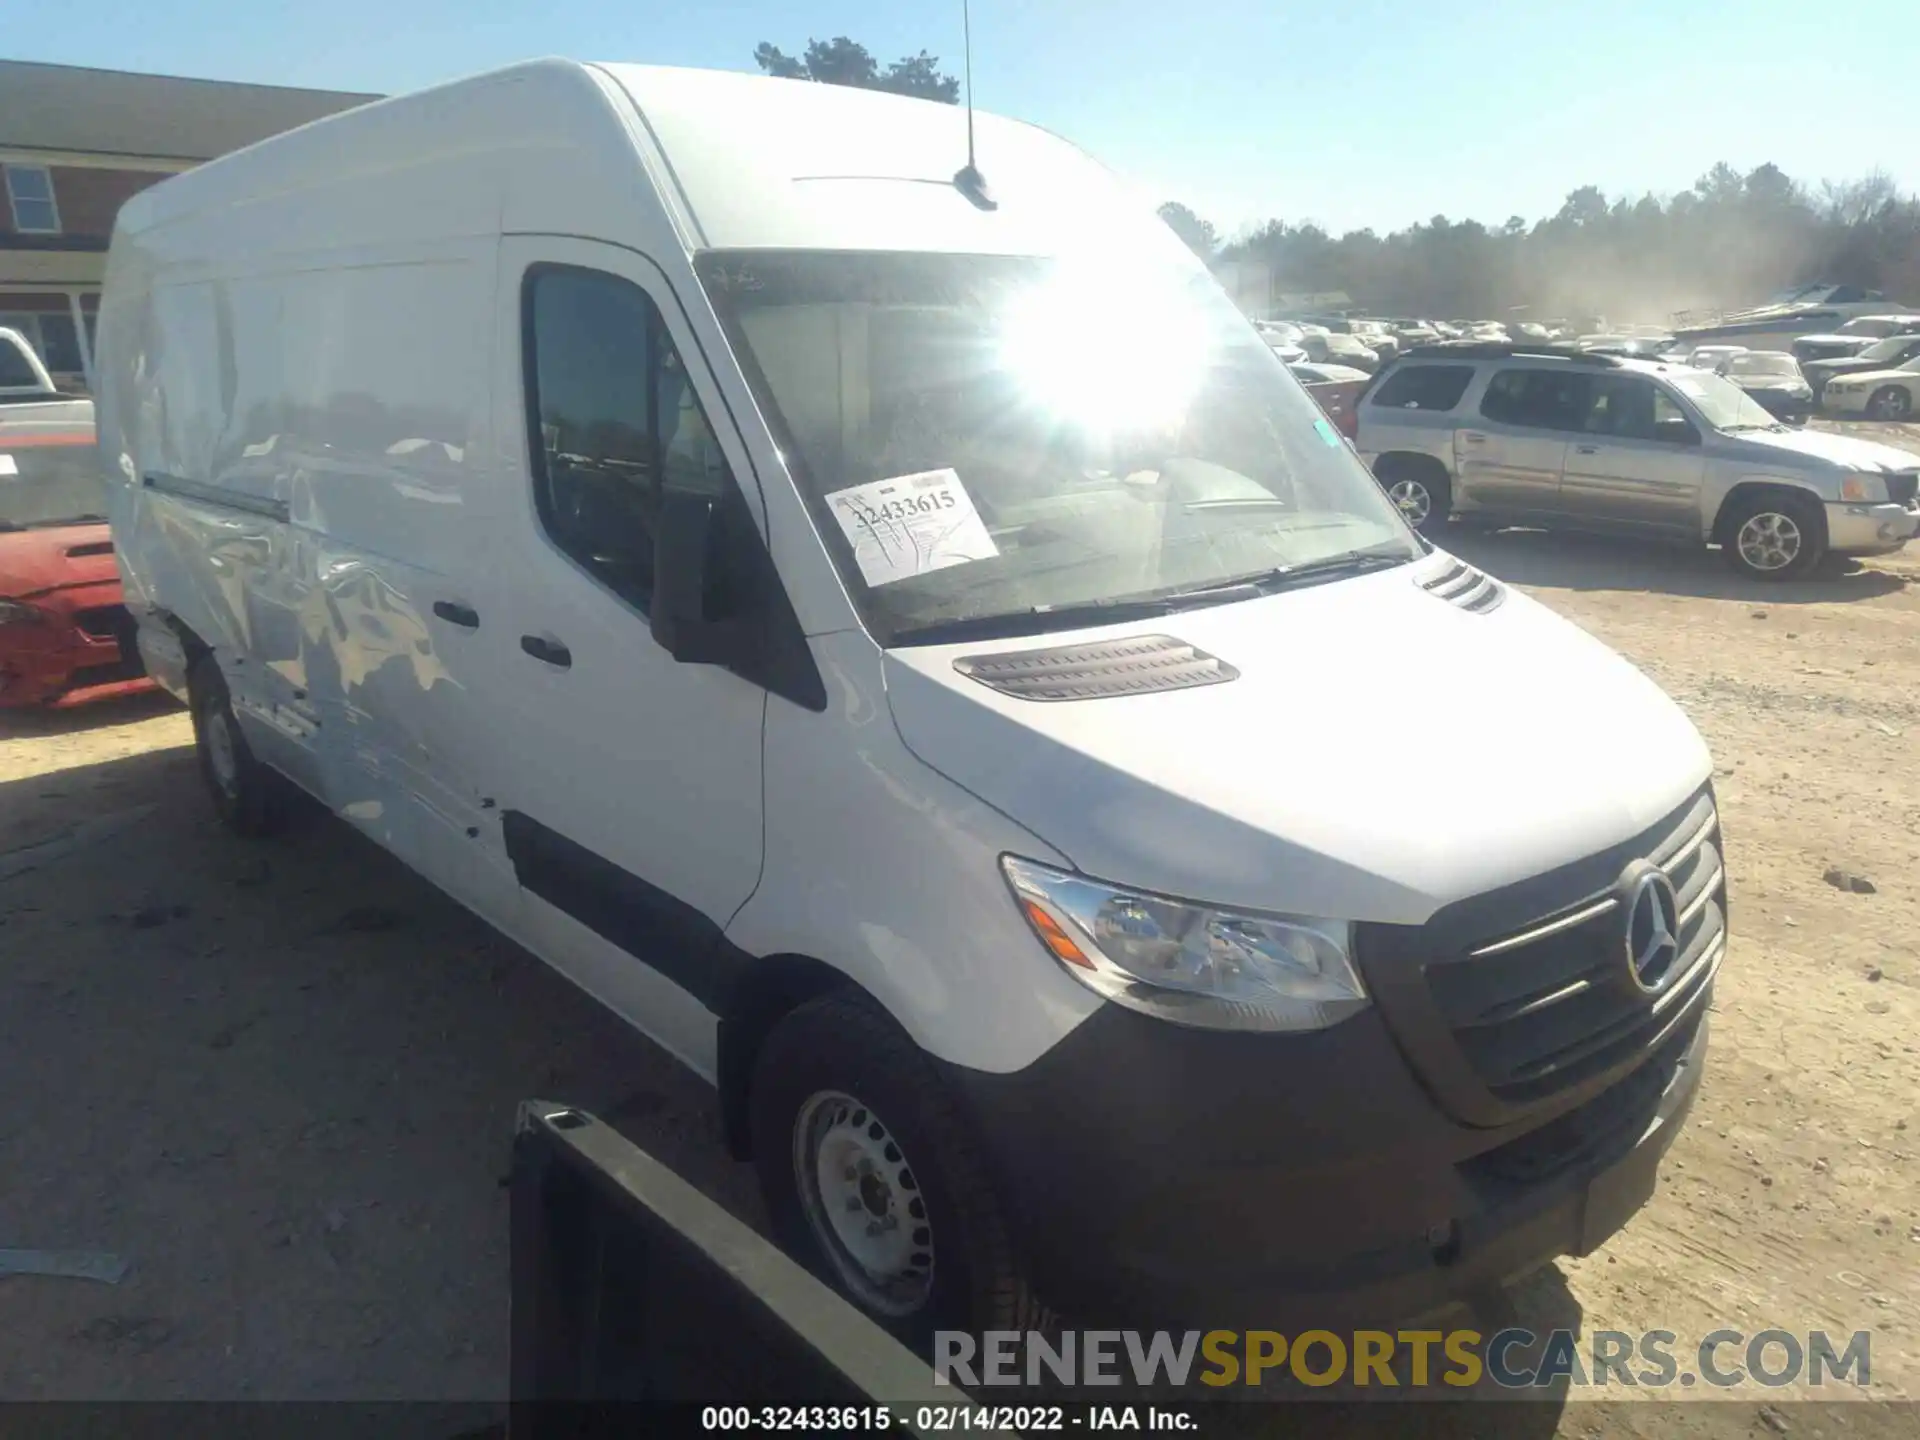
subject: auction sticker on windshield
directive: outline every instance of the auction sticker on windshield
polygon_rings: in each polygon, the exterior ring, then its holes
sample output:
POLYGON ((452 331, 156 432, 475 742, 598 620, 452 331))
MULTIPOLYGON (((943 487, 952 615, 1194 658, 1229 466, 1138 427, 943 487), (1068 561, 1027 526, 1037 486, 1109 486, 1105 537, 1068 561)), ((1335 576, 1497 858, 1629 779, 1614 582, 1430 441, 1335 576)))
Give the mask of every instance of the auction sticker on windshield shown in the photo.
POLYGON ((867 585, 878 587, 953 566, 997 556, 999 551, 955 470, 948 468, 887 478, 832 493, 825 498, 854 551, 855 560, 867 585))

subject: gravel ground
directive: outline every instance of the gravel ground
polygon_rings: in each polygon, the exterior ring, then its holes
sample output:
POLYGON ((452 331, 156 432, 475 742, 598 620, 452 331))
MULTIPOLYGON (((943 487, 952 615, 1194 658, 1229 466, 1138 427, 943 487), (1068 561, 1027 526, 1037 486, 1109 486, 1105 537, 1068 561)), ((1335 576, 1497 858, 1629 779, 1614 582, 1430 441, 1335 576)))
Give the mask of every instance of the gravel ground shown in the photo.
MULTIPOLYGON (((713 1104, 701 1083, 342 824, 318 816, 265 846, 229 838, 203 803, 183 713, 159 698, 0 725, 0 1245, 113 1250, 132 1262, 121 1284, 26 1277, 0 1279, 0 1398, 502 1398, 506 1381, 506 1159, 515 1102, 539 1094, 595 1109, 743 1217, 760 1219, 750 1173, 720 1153, 713 1104)), ((1920 1394, 1920 1184, 1913 1098, 1920 1092, 1920 882, 1920 548, 1788 588, 1743 584, 1716 557, 1511 531, 1452 538, 1457 553, 1526 589, 1632 657, 1686 706, 1716 752, 1736 935, 1719 986, 1706 1088, 1650 1206, 1599 1255, 1549 1271, 1517 1297, 1523 1318, 1595 1329, 1872 1330, 1874 1397, 1920 1394), (1837 889, 1822 877, 1833 866, 1870 878, 1873 894, 1837 889)), ((1726 1405, 1570 1407, 1524 1430, 1541 1434, 1914 1434, 1913 1408, 1762 1409, 1749 1390, 1726 1405)), ((1920 452, 1920 428, 1877 427, 1877 434, 1920 452)))

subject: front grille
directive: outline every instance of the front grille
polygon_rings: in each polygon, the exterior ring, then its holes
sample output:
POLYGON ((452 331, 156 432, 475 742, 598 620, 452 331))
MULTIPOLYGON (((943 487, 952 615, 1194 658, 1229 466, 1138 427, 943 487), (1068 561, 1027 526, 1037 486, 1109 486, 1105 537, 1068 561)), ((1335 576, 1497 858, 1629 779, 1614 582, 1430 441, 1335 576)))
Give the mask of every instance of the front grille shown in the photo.
POLYGON ((1920 470, 1887 473, 1884 477, 1890 500, 1901 505, 1911 504, 1920 490, 1920 470))
POLYGON ((1711 797, 1702 795, 1644 857, 1666 872, 1676 893, 1678 954, 1651 996, 1632 983, 1626 956, 1621 898, 1609 889, 1593 892, 1506 934, 1496 935, 1427 967, 1427 980, 1434 1002, 1473 1073, 1492 1095, 1507 1105, 1521 1106, 1542 1100, 1629 1060, 1666 1036, 1710 984, 1726 942, 1725 883, 1718 819, 1711 797))
POLYGON ((98 639, 129 639, 133 632, 133 623, 129 613, 123 605, 116 604, 82 609, 75 613, 75 622, 84 633, 98 639))

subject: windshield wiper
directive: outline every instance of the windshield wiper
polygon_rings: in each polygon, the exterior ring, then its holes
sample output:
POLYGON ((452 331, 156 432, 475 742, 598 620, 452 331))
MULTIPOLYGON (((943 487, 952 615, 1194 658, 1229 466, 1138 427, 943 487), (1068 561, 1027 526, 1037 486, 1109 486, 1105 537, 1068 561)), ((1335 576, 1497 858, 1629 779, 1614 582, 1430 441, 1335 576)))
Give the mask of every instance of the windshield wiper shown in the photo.
POLYGON ((1053 606, 1037 606, 1021 610, 936 621, 894 632, 891 644, 934 644, 968 640, 1004 638, 1056 630, 1107 625, 1168 614, 1183 607, 1163 597, 1133 599, 1122 598, 1053 606))
POLYGON ((1177 602, 1215 597, 1234 593, 1271 594, 1300 584, 1355 575, 1411 563, 1416 557, 1397 553, 1376 551, 1356 551, 1313 561, 1276 567, 1270 570, 1237 577, 1206 586, 1176 591, 1164 598, 1177 602))
POLYGON ((894 633, 892 644, 930 644, 979 639, 1002 638, 1058 630, 1116 624, 1272 594, 1296 585, 1338 578, 1411 563, 1414 557, 1396 553, 1357 551, 1351 553, 1265 571, 1199 586, 1134 597, 1121 597, 932 622, 894 633))

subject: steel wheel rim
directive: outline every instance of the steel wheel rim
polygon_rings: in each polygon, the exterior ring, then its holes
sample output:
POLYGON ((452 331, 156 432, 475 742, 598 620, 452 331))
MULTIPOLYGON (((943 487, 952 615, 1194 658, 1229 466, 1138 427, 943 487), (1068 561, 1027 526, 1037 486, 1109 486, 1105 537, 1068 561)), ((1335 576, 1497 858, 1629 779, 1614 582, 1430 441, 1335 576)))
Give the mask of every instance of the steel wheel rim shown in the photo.
POLYGON ((1869 407, 1876 419, 1895 419, 1905 414, 1908 408, 1907 398, 1901 391, 1890 389, 1872 398, 1869 407))
POLYGON ((237 746, 230 719, 223 709, 210 704, 206 707, 203 729, 206 739, 208 765, 215 783, 223 793, 232 796, 239 792, 239 770, 237 746))
POLYGON ((1743 560, 1754 570, 1773 572, 1789 567, 1799 555, 1804 542, 1800 529, 1792 517, 1776 512, 1763 512, 1748 519, 1741 527, 1736 540, 1738 550, 1743 560))
POLYGON ((1423 483, 1410 479, 1397 482, 1389 488, 1388 495, 1408 523, 1415 526, 1424 523, 1431 513, 1431 495, 1423 483))
POLYGON ((863 1305, 880 1314, 900 1318, 923 1308, 932 1293, 934 1270, 933 1240, 921 1190, 892 1132, 870 1107, 841 1091, 819 1091, 800 1108, 794 1127, 793 1166, 802 1208, 817 1239, 843 1284, 863 1305))

